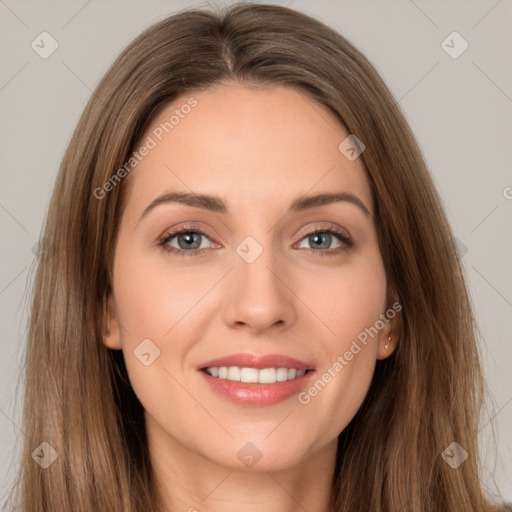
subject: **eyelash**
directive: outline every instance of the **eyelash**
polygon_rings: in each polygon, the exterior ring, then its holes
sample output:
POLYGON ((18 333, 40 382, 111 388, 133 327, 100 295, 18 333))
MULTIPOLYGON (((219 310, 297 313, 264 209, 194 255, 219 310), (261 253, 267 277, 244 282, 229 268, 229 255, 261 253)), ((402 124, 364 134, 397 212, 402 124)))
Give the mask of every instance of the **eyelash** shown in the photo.
MULTIPOLYGON (((166 244, 176 236, 181 234, 192 233, 198 234, 210 238, 208 234, 193 225, 186 225, 177 230, 166 233, 159 239, 157 245, 169 254, 173 254, 179 257, 199 256, 208 249, 183 250, 172 247, 166 244)), ((349 236, 343 231, 335 226, 327 227, 317 227, 312 231, 305 234, 300 241, 307 237, 320 233, 325 234, 325 233, 334 235, 343 245, 333 250, 323 250, 307 249, 319 256, 335 256, 353 247, 353 243, 349 236)))

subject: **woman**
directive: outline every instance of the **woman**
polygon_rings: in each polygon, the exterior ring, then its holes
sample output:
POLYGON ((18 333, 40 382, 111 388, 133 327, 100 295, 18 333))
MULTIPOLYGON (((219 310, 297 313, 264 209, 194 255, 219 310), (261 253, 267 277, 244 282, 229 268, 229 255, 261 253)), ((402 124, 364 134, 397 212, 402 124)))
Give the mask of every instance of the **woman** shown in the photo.
POLYGON ((64 157, 53 194, 44 233, 44 255, 37 270, 27 351, 24 421, 25 445, 18 484, 22 511, 306 510, 311 511, 498 511, 506 508, 491 501, 480 484, 477 431, 484 390, 468 294, 447 220, 415 140, 387 87, 366 58, 341 36, 314 19, 284 7, 240 3, 219 14, 198 10, 183 11, 150 27, 122 52, 93 93, 64 157))

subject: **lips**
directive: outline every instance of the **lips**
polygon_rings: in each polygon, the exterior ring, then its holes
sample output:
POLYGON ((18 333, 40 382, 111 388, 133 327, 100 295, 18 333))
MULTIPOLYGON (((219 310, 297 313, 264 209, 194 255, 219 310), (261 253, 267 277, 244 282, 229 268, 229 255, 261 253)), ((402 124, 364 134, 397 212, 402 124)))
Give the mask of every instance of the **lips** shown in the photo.
POLYGON ((294 368, 298 370, 313 370, 315 366, 310 363, 299 360, 285 355, 277 354, 256 355, 247 353, 239 353, 211 360, 200 364, 196 370, 203 370, 209 367, 228 367, 232 366, 243 367, 249 367, 258 369, 269 368, 294 368))
POLYGON ((198 372, 202 379, 213 392, 239 406, 258 407, 270 406, 290 398, 300 392, 313 379, 316 372, 313 364, 280 354, 273 354, 257 355, 246 353, 239 353, 203 362, 197 368, 198 372), (253 368, 260 370, 267 368, 286 368, 306 371, 303 376, 284 381, 277 381, 273 383, 248 383, 219 378, 208 374, 204 369, 226 367, 253 368))

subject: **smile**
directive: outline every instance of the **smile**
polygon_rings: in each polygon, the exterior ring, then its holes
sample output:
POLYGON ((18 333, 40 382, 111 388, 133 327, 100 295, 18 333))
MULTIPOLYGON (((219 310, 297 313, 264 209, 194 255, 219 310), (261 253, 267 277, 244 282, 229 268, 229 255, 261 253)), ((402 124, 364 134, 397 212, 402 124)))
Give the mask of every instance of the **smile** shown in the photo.
POLYGON ((265 368, 259 369, 247 367, 207 367, 197 372, 202 376, 209 389, 219 396, 238 406, 253 407, 263 407, 273 405, 297 395, 308 386, 316 371, 312 369, 308 370, 301 369, 287 368, 286 379, 281 381, 277 378, 284 378, 284 368, 265 368), (242 376, 246 379, 252 379, 252 382, 245 382, 241 380, 242 376), (217 378, 212 374, 217 373, 217 378), (289 373, 291 378, 287 379, 289 373), (257 383, 255 380, 257 375, 257 383))

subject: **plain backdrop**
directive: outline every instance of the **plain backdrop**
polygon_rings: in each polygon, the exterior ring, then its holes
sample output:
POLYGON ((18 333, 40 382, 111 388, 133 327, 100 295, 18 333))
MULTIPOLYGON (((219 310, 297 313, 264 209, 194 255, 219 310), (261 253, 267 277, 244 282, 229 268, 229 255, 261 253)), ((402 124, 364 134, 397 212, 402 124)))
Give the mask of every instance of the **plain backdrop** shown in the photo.
MULTIPOLYGON (((497 487, 508 501, 512 501, 512 345, 511 341, 512 321, 512 100, 512 0, 431 1, 419 0, 369 1, 286 0, 273 2, 311 14, 342 33, 368 57, 393 92, 414 132, 440 192, 459 247, 482 337, 480 349, 492 400, 491 409, 480 425, 481 450, 485 461, 485 482, 494 493, 497 487)), ((13 478, 23 435, 20 425, 23 383, 18 384, 24 353, 28 313, 26 295, 35 250, 60 161, 82 111, 96 84, 125 45, 149 25, 176 11, 191 6, 208 6, 205 2, 147 0, 143 1, 30 1, 0 0, 0 150, 0 244, 1 248, 0 283, 0 498, 13 478), (44 59, 31 46, 42 32, 48 32, 59 47, 44 59)))

